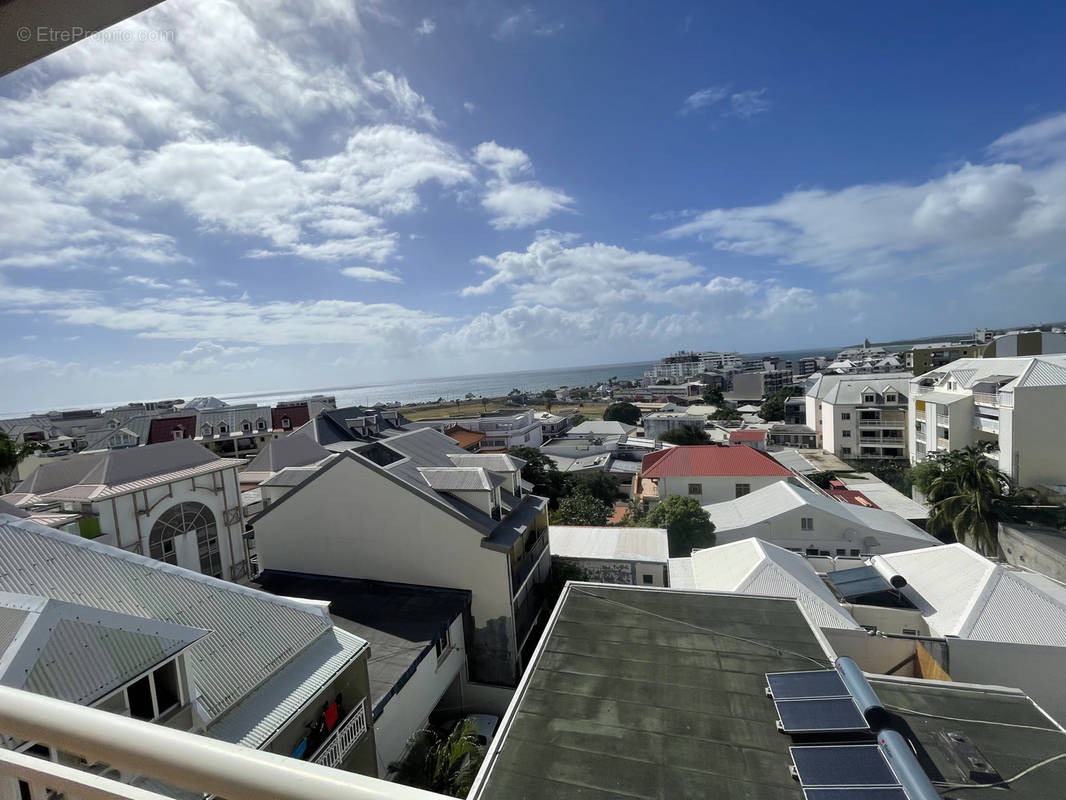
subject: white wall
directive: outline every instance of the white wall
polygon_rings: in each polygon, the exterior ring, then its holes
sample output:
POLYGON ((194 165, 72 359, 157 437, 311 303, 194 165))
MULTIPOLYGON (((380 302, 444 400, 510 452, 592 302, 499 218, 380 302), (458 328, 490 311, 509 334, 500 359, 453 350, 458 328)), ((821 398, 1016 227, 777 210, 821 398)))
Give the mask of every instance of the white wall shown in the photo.
POLYGON ((273 569, 471 590, 475 638, 471 660, 486 658, 507 665, 512 674, 517 660, 510 583, 509 554, 481 547, 482 534, 387 477, 346 457, 321 471, 316 478, 268 510, 254 525, 256 550, 260 569, 273 569))
MULTIPOLYGON (((1066 483, 1066 390, 1066 386, 1021 388, 1014 390, 1014 410, 1007 415, 1012 421, 1012 440, 1004 441, 1001 431, 1001 452, 1010 452, 1018 471, 1011 473, 1021 485, 1030 486, 1047 483, 1053 484, 1066 483)), ((1012 409, 1001 409, 1001 415, 1012 409)), ((1002 431, 1006 421, 1000 421, 1002 431)))
POLYGON ((947 642, 949 655, 949 672, 953 680, 996 685, 1022 689, 1042 708, 1062 724, 1066 718, 1066 683, 1062 679, 1063 665, 1066 661, 1066 648, 1016 644, 949 638, 947 642))
MULTIPOLYGON (((820 402, 821 433, 821 446, 824 451, 837 454, 841 444, 840 433, 841 425, 850 424, 846 421, 842 422, 839 418, 840 409, 826 402, 820 402)), ((853 447, 852 453, 856 452, 853 447)), ((852 437, 856 436, 852 432, 852 437)))
MULTIPOLYGON (((916 652, 916 640, 901 638, 889 638, 873 635, 863 630, 832 628, 821 628, 822 632, 838 657, 845 656, 852 658, 862 670, 873 673, 883 674, 916 652)), ((895 675, 913 676, 913 667, 905 667, 895 675)))
POLYGON ((783 477, 751 476, 684 476, 678 477, 668 476, 659 479, 659 494, 661 499, 673 494, 689 496, 689 484, 700 483, 703 493, 693 496, 702 505, 736 499, 736 484, 748 484, 752 492, 787 478, 783 477))
MULTIPOLYGON (((463 618, 461 614, 450 626, 449 633, 452 647, 439 662, 434 649, 427 653, 399 692, 389 699, 381 715, 374 723, 379 775, 385 776, 389 764, 401 756, 412 733, 423 727, 447 689, 465 671, 466 645, 463 636, 463 618)), ((370 659, 376 656, 371 647, 370 659)))
POLYGON ((667 565, 662 563, 623 560, 587 559, 553 556, 560 561, 571 564, 585 571, 588 577, 582 579, 594 582, 633 585, 640 586, 645 585, 661 587, 668 586, 667 565), (645 583, 645 577, 650 577, 651 583, 645 583))

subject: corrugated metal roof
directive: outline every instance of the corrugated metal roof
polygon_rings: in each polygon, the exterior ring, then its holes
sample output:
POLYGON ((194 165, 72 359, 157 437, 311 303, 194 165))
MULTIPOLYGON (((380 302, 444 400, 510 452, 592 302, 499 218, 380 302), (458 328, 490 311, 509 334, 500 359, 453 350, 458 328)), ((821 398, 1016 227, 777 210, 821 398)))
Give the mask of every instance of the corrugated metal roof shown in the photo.
POLYGON ((624 560, 665 563, 669 560, 669 549, 666 529, 656 528, 573 526, 551 525, 549 531, 549 545, 552 556, 580 559, 624 560))
POLYGON ((0 606, 0 655, 2 655, 12 643, 29 614, 28 610, 0 606))
POLYGON ((47 528, 28 521, 0 522, 0 591, 35 594, 130 615, 205 629, 212 632, 189 648, 186 659, 191 679, 210 718, 218 715, 243 698, 331 627, 328 616, 307 606, 47 528))
POLYGON ((480 467, 419 467, 418 471, 424 479, 435 491, 489 491, 504 484, 504 479, 480 467))
POLYGON ((775 545, 753 538, 694 552, 691 559, 695 588, 744 594, 755 594, 796 599, 816 626, 855 629, 861 628, 840 605, 831 591, 822 581, 803 557, 775 545))
POLYGON ((1032 360, 1032 364, 1028 371, 1020 378, 1016 385, 1022 387, 1045 386, 1066 386, 1066 358, 1038 357, 1032 360))
POLYGON ((644 478, 715 476, 746 476, 789 477, 793 474, 764 453, 747 446, 698 445, 694 446, 680 446, 644 456, 644 478))
POLYGON ((273 473, 287 467, 305 466, 318 462, 331 455, 331 451, 327 450, 308 436, 286 436, 271 440, 249 463, 245 472, 250 473, 260 472, 273 473))
POLYGON ((749 429, 743 430, 735 430, 730 432, 729 436, 730 442, 765 442, 767 438, 767 431, 764 429, 757 430, 749 429))
POLYGON ((447 455, 449 459, 455 466, 468 467, 482 467, 489 471, 502 472, 511 472, 520 471, 527 463, 523 460, 505 453, 489 454, 451 454, 447 455))
POLYGON ((295 714, 311 700, 367 646, 364 640, 338 628, 333 628, 292 661, 285 669, 267 680, 242 702, 225 714, 207 729, 207 734, 215 738, 255 748, 262 746, 295 714))

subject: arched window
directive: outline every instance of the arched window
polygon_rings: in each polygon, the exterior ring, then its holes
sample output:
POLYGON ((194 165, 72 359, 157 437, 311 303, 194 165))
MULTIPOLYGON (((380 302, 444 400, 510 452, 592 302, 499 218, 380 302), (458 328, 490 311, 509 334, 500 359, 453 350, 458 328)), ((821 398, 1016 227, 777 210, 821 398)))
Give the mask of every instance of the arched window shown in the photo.
POLYGON ((178 564, 174 539, 181 534, 195 532, 197 541, 200 563, 200 571, 204 574, 219 578, 223 577, 216 521, 214 514, 207 506, 194 502, 185 502, 173 506, 163 513, 152 528, 149 541, 151 557, 170 564, 178 564))

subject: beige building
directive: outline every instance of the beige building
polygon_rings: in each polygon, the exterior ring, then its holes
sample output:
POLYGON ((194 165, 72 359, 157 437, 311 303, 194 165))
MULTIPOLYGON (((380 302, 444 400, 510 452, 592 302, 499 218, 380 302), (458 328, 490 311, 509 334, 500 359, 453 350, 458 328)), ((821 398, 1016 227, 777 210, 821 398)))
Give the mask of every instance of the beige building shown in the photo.
POLYGON ((820 375, 810 384, 805 397, 807 426, 814 428, 820 448, 847 461, 862 460, 902 459, 907 457, 907 432, 906 409, 911 376, 904 373, 869 375, 820 375))

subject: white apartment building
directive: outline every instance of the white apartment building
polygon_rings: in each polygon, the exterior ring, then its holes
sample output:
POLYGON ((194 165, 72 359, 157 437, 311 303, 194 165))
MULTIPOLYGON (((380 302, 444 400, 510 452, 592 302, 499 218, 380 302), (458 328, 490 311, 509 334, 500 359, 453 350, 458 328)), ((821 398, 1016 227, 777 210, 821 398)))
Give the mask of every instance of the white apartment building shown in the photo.
POLYGON ((734 369, 740 366, 742 360, 739 354, 710 351, 704 352, 690 352, 682 351, 663 358, 644 374, 646 379, 650 384, 663 380, 669 380, 673 383, 678 383, 691 376, 707 372, 720 372, 734 369))
POLYGON ((962 359, 913 379, 908 407, 908 428, 912 436, 908 452, 912 465, 939 451, 953 450, 981 442, 993 442, 991 457, 997 461, 1000 469, 1023 486, 1066 483, 1066 373, 1066 355, 1043 355, 1028 357, 962 359))
POLYGON ((544 439, 542 423, 537 412, 530 410, 502 410, 471 417, 453 417, 422 420, 406 424, 407 429, 431 428, 442 431, 446 427, 458 425, 469 430, 486 433, 480 445, 482 451, 488 450, 499 451, 515 447, 539 447, 544 439))
POLYGON ((907 457, 907 402, 911 376, 905 373, 869 375, 820 375, 813 379, 806 393, 806 424, 814 429, 821 449, 844 459, 894 459, 907 457))
POLYGON ((238 580, 248 576, 248 561, 243 539, 244 523, 238 475, 241 460, 221 458, 193 440, 181 439, 148 446, 93 452, 46 460, 4 500, 29 511, 49 510, 82 515, 78 523, 82 537, 225 580, 238 580))
POLYGON ((660 439, 664 433, 683 427, 687 427, 700 431, 705 429, 707 422, 706 416, 684 412, 655 412, 644 415, 642 421, 645 437, 656 440, 660 439))

